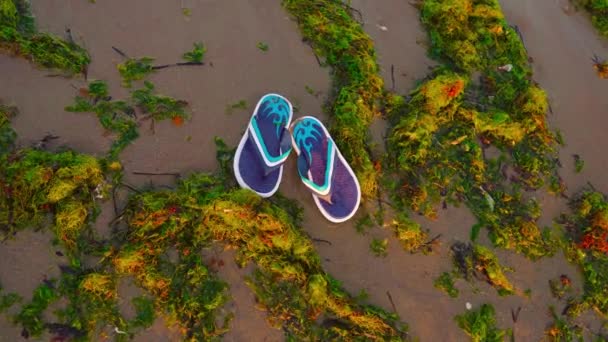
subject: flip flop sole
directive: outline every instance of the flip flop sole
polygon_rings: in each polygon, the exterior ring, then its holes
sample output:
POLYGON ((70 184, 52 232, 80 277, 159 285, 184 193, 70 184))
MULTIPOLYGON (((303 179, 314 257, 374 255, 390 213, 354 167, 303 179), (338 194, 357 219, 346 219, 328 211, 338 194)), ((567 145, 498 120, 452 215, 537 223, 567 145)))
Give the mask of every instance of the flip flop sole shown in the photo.
MULTIPOLYGON (((320 199, 318 195, 313 192, 312 196, 317 206, 323 215, 330 221, 336 223, 340 223, 346 221, 354 216, 357 211, 360 204, 361 195, 360 186, 354 173, 336 146, 336 151, 333 163, 333 170, 331 176, 331 204, 324 200, 320 199)), ((323 139, 323 146, 315 148, 308 144, 309 150, 307 152, 304 146, 296 146, 296 151, 302 153, 311 153, 312 164, 310 168, 308 176, 317 184, 322 184, 326 176, 326 167, 329 156, 327 152, 328 144, 326 139, 323 139)), ((312 119, 322 129, 325 136, 331 137, 325 126, 317 119, 313 117, 307 116, 297 120, 312 119)), ((306 145, 309 141, 305 139, 299 143, 306 145)), ((320 141, 317 137, 313 139, 316 142, 320 141)), ((297 122, 294 129, 295 133, 297 129, 297 122)))
MULTIPOLYGON (((282 178, 283 166, 281 165, 276 169, 268 172, 263 161, 262 153, 250 137, 251 131, 248 126, 241 139, 236 151, 234 159, 234 173, 238 183, 243 188, 249 189, 255 192, 262 197, 270 197, 277 191, 282 178)), ((273 97, 283 104, 287 105, 288 109, 288 116, 286 119, 286 127, 290 124, 293 114, 292 106, 288 100, 282 96, 277 94, 266 94, 258 103, 252 115, 252 118, 261 111, 273 111, 264 102, 273 97)), ((259 124, 259 129, 269 137, 278 126, 273 122, 263 122, 259 124)), ((265 148, 270 151, 279 151, 279 142, 272 139, 265 139, 265 148)))

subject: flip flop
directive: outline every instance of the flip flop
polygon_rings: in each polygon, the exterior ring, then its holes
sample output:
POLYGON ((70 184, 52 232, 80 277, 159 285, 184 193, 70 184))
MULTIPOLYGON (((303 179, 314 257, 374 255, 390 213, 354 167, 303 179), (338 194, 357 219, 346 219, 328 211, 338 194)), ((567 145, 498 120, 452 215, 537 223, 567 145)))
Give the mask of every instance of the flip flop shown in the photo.
POLYGON ((267 94, 261 98, 256 107, 236 151, 234 159, 234 174, 240 186, 253 191, 263 197, 271 197, 277 190, 282 178, 283 164, 291 152, 291 141, 288 129, 293 115, 293 107, 287 99, 277 94, 267 94))
POLYGON ((310 116, 306 116, 296 120, 291 127, 293 148, 298 155, 297 164, 298 172, 303 183, 313 193, 313 199, 323 215, 331 222, 338 223, 348 220, 355 214, 360 204, 361 194, 360 186, 354 173, 336 146, 328 131, 318 119, 310 116))

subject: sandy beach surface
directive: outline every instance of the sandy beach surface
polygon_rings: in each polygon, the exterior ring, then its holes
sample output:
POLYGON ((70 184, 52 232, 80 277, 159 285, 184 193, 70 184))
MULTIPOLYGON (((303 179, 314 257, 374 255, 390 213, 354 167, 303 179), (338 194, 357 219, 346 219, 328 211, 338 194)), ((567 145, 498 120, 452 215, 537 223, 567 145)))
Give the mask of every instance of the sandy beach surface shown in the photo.
MULTIPOLYGON (((99 0, 94 5, 84 0, 31 1, 39 29, 63 36, 69 27, 74 38, 93 56, 87 78, 107 81, 113 98, 126 98, 129 91, 121 87, 116 65, 124 59, 111 48, 117 47, 132 57, 153 56, 159 64, 175 62, 198 41, 206 45, 205 66, 162 69, 149 77, 160 92, 189 102, 193 118, 179 127, 163 121, 152 128, 145 122, 140 128, 140 137, 121 154, 126 182, 137 186, 172 186, 174 176, 134 176, 133 171, 190 173, 216 170, 214 136, 219 136, 235 147, 258 99, 265 93, 276 92, 288 97, 297 108, 296 116, 313 115, 326 118, 322 108, 331 89, 330 69, 320 67, 310 47, 304 43, 295 23, 277 0, 195 0, 184 1, 132 0, 99 0), (227 111, 225 107, 243 99, 248 109, 227 111), (260 41, 269 45, 266 53, 255 47, 260 41), (189 16, 182 14, 182 5, 192 10, 189 16), (316 90, 312 96, 305 87, 316 90)), ((353 222, 337 225, 328 223, 319 213, 311 197, 297 177, 293 159, 288 162, 280 191, 305 207, 304 229, 311 237, 331 242, 314 242, 326 270, 342 282, 351 293, 369 292, 369 302, 393 311, 387 292, 392 296, 397 313, 410 327, 410 333, 424 341, 461 341, 467 339, 452 318, 465 311, 465 303, 495 305, 499 327, 514 329, 515 341, 539 341, 551 320, 547 306, 564 307, 550 295, 548 280, 565 273, 573 279, 576 290, 581 292, 581 280, 576 269, 567 263, 561 254, 535 262, 509 251, 495 250, 502 264, 515 270, 508 276, 520 291, 531 290, 530 299, 523 296, 499 297, 489 285, 477 284, 478 292, 459 279, 460 296, 454 300, 433 287, 433 281, 441 272, 451 270, 449 247, 454 240, 467 241, 475 219, 466 207, 442 209, 436 222, 415 217, 434 236, 442 233, 442 243, 435 255, 405 254, 389 230, 376 228, 366 235, 357 234, 353 222), (379 259, 369 252, 371 238, 389 238, 388 257, 379 259), (517 323, 512 321, 511 310, 522 308, 517 323)), ((594 54, 608 59, 608 40, 599 37, 584 14, 572 11, 567 0, 500 0, 507 20, 520 29, 530 56, 533 60, 534 78, 548 93, 552 109, 548 123, 562 132, 567 145, 560 150, 561 172, 571 195, 590 181, 598 191, 608 193, 606 139, 608 124, 608 81, 597 78, 590 59, 594 54), (575 175, 572 154, 579 154, 585 162, 583 173, 575 175)), ((0 99, 21 109, 13 124, 21 146, 28 146, 50 133, 59 137, 49 146, 53 150, 63 145, 80 152, 102 156, 111 143, 94 115, 64 112, 64 106, 71 104, 78 89, 86 84, 82 78, 47 77, 53 72, 36 68, 24 60, 0 55, 0 99)), ((362 13, 364 28, 374 41, 386 88, 392 89, 391 68, 396 93, 407 94, 435 63, 426 56, 427 37, 419 21, 418 11, 405 0, 352 0, 352 6, 362 13)), ((27 300, 44 277, 58 276, 63 258, 55 254, 50 232, 25 230, 0 246, 0 279, 5 290, 16 292, 27 300)), ((226 309, 236 314, 225 341, 283 341, 283 332, 267 323, 244 279, 253 268, 238 269, 231 254, 219 248, 203 252, 225 262, 218 275, 230 284, 231 301, 226 309)), ((151 328, 136 337, 136 341, 177 341, 180 337, 159 318, 151 328)), ((544 209, 543 224, 551 225, 551 220, 566 209, 564 199, 538 193, 544 209)), ((123 313, 133 315, 129 298, 140 291, 127 278, 119 285, 123 313)), ((0 341, 21 341, 20 331, 0 315, 0 341)), ((112 203, 104 203, 95 228, 102 234, 108 234, 108 222, 114 218, 112 203)), ((384 123, 374 123, 375 137, 381 140, 384 123)), ((599 323, 591 317, 583 323, 596 330, 599 323)))

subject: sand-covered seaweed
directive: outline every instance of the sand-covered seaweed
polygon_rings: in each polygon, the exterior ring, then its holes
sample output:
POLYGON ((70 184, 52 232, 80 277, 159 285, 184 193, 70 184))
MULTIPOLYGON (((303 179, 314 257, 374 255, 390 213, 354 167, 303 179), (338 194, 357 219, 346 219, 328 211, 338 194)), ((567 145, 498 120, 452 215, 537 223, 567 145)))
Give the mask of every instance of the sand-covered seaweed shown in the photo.
POLYGON ((509 269, 501 265, 498 259, 490 249, 478 244, 467 244, 460 242, 456 242, 451 247, 455 269, 452 274, 463 278, 470 282, 476 279, 486 282, 496 289, 499 295, 510 295, 516 293, 516 289, 513 284, 509 281, 505 274, 509 269))
MULTIPOLYGON (((77 252, 81 234, 96 214, 95 198, 104 196, 107 189, 102 166, 96 158, 70 151, 53 153, 42 150, 30 149, 15 150, 11 148, 0 153, 0 186, 3 194, 0 198, 0 231, 3 239, 9 238, 19 230, 31 226, 43 225, 48 214, 54 214, 53 224, 57 239, 71 252, 77 252)), ((7 127, 0 126, 0 130, 7 130, 7 127)), ((12 145, 10 138, 7 145, 12 145)))
POLYGON ((592 189, 588 189, 581 192, 571 200, 571 213, 562 215, 560 219, 566 231, 565 251, 569 259, 579 265, 584 277, 584 292, 581 298, 573 300, 569 305, 568 312, 574 316, 589 308, 593 309, 604 317, 608 317, 608 201, 605 195, 592 189))
POLYGON ((368 336, 398 338, 402 332, 395 315, 375 307, 358 305, 352 297, 342 290, 338 282, 322 270, 319 259, 310 240, 295 224, 294 218, 285 210, 244 190, 225 189, 222 179, 208 175, 199 174, 180 181, 177 191, 148 192, 134 196, 129 203, 127 214, 130 229, 129 246, 139 246, 124 249, 114 257, 114 263, 119 272, 136 272, 138 279, 151 271, 145 271, 146 265, 156 265, 155 258, 171 245, 179 249, 181 258, 215 241, 237 248, 236 262, 241 266, 253 261, 259 268, 249 281, 260 302, 268 309, 269 321, 274 325, 281 325, 288 335, 297 338, 352 338, 368 336))
POLYGON ((90 62, 90 58, 86 50, 70 40, 65 40, 54 35, 37 31, 28 0, 0 0, 0 52, 25 58, 42 67, 59 69, 71 74, 86 74, 87 67, 90 62))
POLYGON ((443 63, 409 95, 406 101, 392 100, 390 119, 392 126, 388 139, 389 156, 385 168, 392 175, 391 192, 393 201, 400 210, 410 209, 432 219, 436 217, 438 203, 458 205, 465 202, 479 220, 479 227, 487 227, 494 245, 518 251, 533 259, 554 253, 552 237, 538 226, 537 221, 540 216, 540 207, 533 197, 524 196, 523 191, 538 189, 552 182, 554 192, 560 193, 564 191, 557 172, 557 135, 547 127, 546 114, 549 108, 545 92, 533 82, 525 48, 516 31, 506 23, 497 0, 476 1, 468 0, 447 2, 434 0, 424 0, 419 5, 423 24, 428 29, 431 42, 430 54, 443 63), (472 78, 474 70, 480 74, 479 79, 472 78))

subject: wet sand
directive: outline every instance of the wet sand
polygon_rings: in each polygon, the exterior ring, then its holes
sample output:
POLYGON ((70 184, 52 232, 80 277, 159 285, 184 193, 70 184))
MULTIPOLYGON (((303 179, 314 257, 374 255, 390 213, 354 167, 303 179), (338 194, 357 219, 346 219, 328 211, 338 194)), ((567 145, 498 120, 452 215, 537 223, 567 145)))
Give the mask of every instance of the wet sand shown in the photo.
MULTIPOLYGON (((309 47, 302 43, 296 25, 281 7, 279 0, 225 0, 183 1, 193 14, 184 17, 179 2, 141 0, 125 2, 109 0, 92 4, 82 0, 34 2, 39 28, 62 35, 68 26, 77 40, 89 50, 93 58, 88 78, 107 80, 113 97, 124 98, 129 93, 121 87, 116 65, 122 59, 110 47, 116 46, 131 56, 154 56, 160 64, 175 62, 199 40, 206 44, 205 66, 161 70, 149 78, 161 93, 189 101, 193 119, 176 128, 167 121, 156 125, 154 134, 147 123, 140 128, 141 137, 121 154, 127 183, 138 185, 172 185, 174 178, 137 176, 132 171, 189 173, 216 170, 214 136, 221 136, 229 145, 236 146, 256 101, 266 92, 275 91, 287 96, 299 109, 296 115, 322 115, 321 107, 330 88, 329 69, 319 67, 309 47), (226 114, 226 106, 244 98, 249 108, 226 114), (306 93, 305 85, 323 93, 318 98, 306 93), (255 46, 260 41, 270 45, 265 53, 255 46)), ((444 234, 438 253, 430 256, 405 254, 388 230, 374 229, 365 237, 356 233, 352 223, 331 225, 321 217, 307 191, 297 180, 294 162, 289 160, 280 190, 287 196, 298 200, 305 208, 304 229, 313 237, 331 241, 332 245, 315 242, 325 268, 355 294, 364 288, 369 294, 369 302, 393 310, 386 293, 390 291, 398 313, 410 326, 411 333, 424 341, 458 341, 467 338, 452 320, 454 315, 464 312, 466 301, 476 306, 487 301, 495 305, 500 327, 513 327, 510 310, 523 307, 515 331, 516 340, 539 340, 551 320, 546 309, 555 302, 550 295, 547 281, 564 273, 577 280, 576 271, 559 256, 534 263, 509 251, 496 251, 502 263, 515 269, 509 276, 519 290, 532 289, 531 299, 518 296, 500 298, 490 286, 478 284, 478 293, 461 280, 456 283, 462 294, 454 300, 432 286, 437 275, 452 268, 448 248, 454 240, 467 241, 474 218, 465 207, 441 211, 437 221, 418 220, 433 235, 444 234), (376 258, 368 251, 371 238, 389 238, 388 258, 376 258)), ((608 124, 608 82, 596 78, 589 58, 594 53, 608 58, 608 42, 599 38, 582 14, 567 15, 561 8, 567 0, 506 0, 502 2, 508 21, 519 26, 534 63, 535 79, 548 91, 552 106, 551 125, 561 130, 568 145, 561 150, 562 175, 573 192, 590 180, 599 191, 608 192, 608 183, 602 176, 608 165, 602 135, 608 124), (573 174, 572 153, 579 153, 587 164, 581 175, 573 174)), ((64 145, 76 150, 101 156, 111 143, 92 114, 66 113, 62 108, 71 103, 78 87, 85 85, 83 80, 44 77, 52 72, 34 69, 28 62, 0 55, 0 99, 18 106, 22 113, 13 121, 21 145, 26 146, 50 133, 61 137, 50 148, 64 145)), ((395 90, 403 95, 413 88, 416 80, 425 76, 433 62, 424 55, 426 35, 419 23, 417 10, 404 1, 390 0, 381 1, 356 0, 351 4, 362 12, 365 28, 375 42, 386 88, 392 88, 391 65, 394 69, 395 90)), ((28 299, 44 275, 57 275, 58 258, 47 241, 49 234, 25 232, 0 247, 0 279, 7 290, 17 292, 28 299)), ((242 280, 251 270, 236 268, 229 253, 213 250, 225 263, 218 274, 230 283, 233 302, 226 307, 236 315, 225 341, 283 341, 283 333, 264 322, 264 313, 256 309, 254 297, 242 280)), ((152 328, 137 337, 137 341, 172 341, 177 337, 159 319, 152 328)), ((546 224, 564 208, 562 201, 544 195, 546 224)), ((0 341, 20 341, 19 331, 2 319, 0 323, 0 341)), ((103 232, 105 224, 114 217, 108 202, 96 226, 103 232)), ((128 306, 128 297, 138 291, 126 285, 121 291, 121 299, 128 306)))

